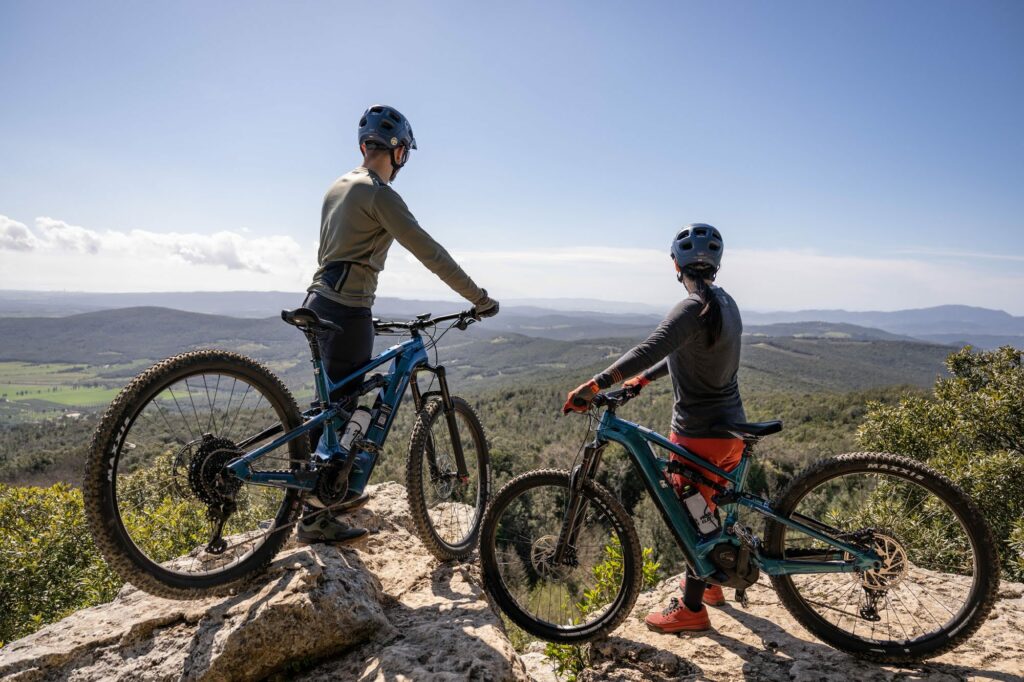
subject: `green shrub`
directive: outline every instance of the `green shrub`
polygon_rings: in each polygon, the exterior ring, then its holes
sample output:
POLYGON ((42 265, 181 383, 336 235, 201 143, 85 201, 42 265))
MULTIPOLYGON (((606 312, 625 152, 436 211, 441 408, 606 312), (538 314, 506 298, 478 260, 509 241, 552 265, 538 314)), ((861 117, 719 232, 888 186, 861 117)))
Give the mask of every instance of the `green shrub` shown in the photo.
POLYGON ((112 599, 121 583, 107 567, 93 545, 84 517, 81 492, 65 484, 58 484, 48 488, 13 487, 0 484, 0 605, 0 644, 22 637, 79 609, 112 599))
POLYGON ((1021 352, 1009 347, 978 353, 967 347, 947 357, 946 365, 951 376, 937 380, 931 397, 912 397, 893 405, 872 404, 867 417, 858 434, 860 444, 867 449, 890 451, 924 461, 949 477, 974 499, 993 527, 1002 557, 1005 574, 1015 580, 1024 579, 1024 480, 1024 366, 1021 352))

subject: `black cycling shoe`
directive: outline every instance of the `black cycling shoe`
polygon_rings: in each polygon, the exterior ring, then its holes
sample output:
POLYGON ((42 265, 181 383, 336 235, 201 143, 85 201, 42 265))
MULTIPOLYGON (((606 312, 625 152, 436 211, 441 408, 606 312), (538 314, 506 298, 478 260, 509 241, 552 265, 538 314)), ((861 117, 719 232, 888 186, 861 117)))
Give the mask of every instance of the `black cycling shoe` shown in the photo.
POLYGON ((332 517, 326 513, 320 513, 301 520, 298 525, 297 536, 297 541, 302 544, 326 543, 337 544, 345 544, 356 540, 366 535, 368 531, 363 528, 353 527, 332 517))

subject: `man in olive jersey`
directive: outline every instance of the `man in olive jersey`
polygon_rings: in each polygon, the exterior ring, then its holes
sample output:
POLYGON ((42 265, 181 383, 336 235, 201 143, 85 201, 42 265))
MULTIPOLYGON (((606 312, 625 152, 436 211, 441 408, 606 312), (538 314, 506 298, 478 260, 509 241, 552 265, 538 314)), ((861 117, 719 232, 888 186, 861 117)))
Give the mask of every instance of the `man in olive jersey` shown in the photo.
MULTIPOLYGON (((472 304, 480 318, 496 315, 500 306, 466 274, 445 249, 421 227, 399 194, 390 186, 417 146, 409 120, 391 106, 375 105, 366 110, 359 121, 358 138, 363 164, 337 179, 324 196, 317 269, 303 306, 342 326, 344 333, 327 333, 321 341, 321 350, 329 377, 341 379, 368 362, 371 356, 374 337, 371 308, 374 301, 378 275, 383 270, 390 245, 396 240, 456 292, 472 304)), ((307 513, 299 526, 298 537, 301 542, 348 542, 363 536, 367 531, 349 526, 325 513, 307 513)), ((344 501, 332 510, 347 512, 365 504, 369 497, 361 490, 350 490, 344 501)), ((331 399, 355 401, 357 395, 352 389, 342 388, 331 399)))

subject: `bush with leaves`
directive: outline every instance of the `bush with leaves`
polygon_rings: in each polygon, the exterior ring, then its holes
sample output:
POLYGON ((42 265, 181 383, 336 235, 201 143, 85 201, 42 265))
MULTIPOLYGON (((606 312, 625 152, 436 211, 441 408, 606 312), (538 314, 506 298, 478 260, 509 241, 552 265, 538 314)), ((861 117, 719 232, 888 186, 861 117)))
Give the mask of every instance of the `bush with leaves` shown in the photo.
POLYGON ((937 380, 932 396, 910 397, 895 405, 873 404, 858 434, 860 444, 867 449, 888 451, 925 461, 960 485, 978 504, 993 527, 1002 557, 1005 574, 1015 580, 1024 580, 1024 358, 1020 351, 1007 346, 994 351, 976 352, 967 347, 947 357, 946 365, 951 376, 937 380))
MULTIPOLYGON (((601 608, 613 600, 620 587, 623 568, 622 546, 616 536, 604 549, 604 560, 592 568, 595 584, 591 589, 585 591, 577 606, 582 616, 601 608)), ((556 675, 570 682, 574 682, 581 671, 587 666, 589 658, 589 648, 585 645, 576 645, 548 643, 545 648, 545 655, 554 665, 556 675)), ((642 589, 646 589, 656 584, 659 578, 659 564, 653 560, 653 550, 649 548, 642 548, 642 589)))
POLYGON ((81 492, 65 484, 57 484, 48 488, 13 487, 0 484, 0 627, 0 645, 26 635, 79 609, 110 600, 122 583, 108 568, 93 545, 84 516, 81 492))

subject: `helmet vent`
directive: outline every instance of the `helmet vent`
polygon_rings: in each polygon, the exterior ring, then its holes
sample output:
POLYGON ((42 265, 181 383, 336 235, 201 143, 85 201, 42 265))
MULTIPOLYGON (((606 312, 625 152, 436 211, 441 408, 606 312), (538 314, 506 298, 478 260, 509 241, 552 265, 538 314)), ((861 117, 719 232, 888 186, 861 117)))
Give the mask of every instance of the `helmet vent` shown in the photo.
POLYGON ((381 106, 372 106, 369 111, 373 113, 380 113, 384 111, 384 108, 381 106))
POLYGON ((684 242, 681 246, 682 250, 686 251, 690 250, 694 247, 693 246, 692 242, 684 242))
POLYGON ((389 130, 393 130, 396 126, 390 121, 385 119, 381 121, 380 125, 382 129, 389 130))
POLYGON ((685 229, 678 233, 675 239, 680 240, 686 238, 690 233, 689 229, 685 229))
POLYGON ((710 242, 708 245, 709 250, 714 251, 719 251, 721 247, 718 243, 714 242, 710 242))

